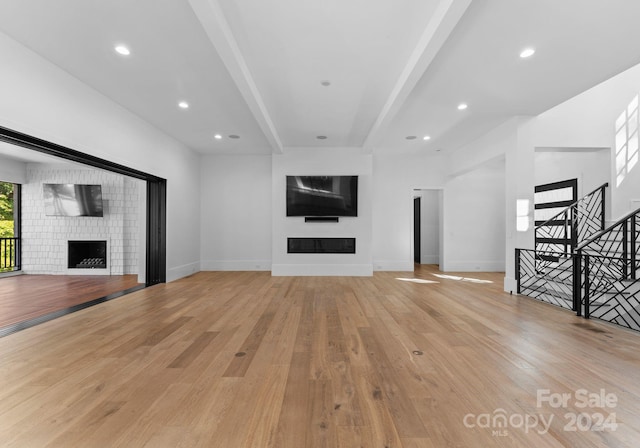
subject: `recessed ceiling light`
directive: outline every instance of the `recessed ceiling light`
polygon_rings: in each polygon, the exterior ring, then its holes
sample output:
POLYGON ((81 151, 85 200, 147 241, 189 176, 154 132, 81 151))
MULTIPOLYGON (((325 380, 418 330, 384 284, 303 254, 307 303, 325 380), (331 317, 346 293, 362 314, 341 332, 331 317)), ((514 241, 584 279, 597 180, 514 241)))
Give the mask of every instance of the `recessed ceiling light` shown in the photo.
POLYGON ((183 109, 185 109, 189 108, 189 104, 185 101, 182 101, 178 103, 178 106, 183 109))
POLYGON ((321 135, 320 135, 316 137, 317 139, 322 140, 327 139, 327 136, 321 135))
POLYGON ((323 80, 325 81, 321 81, 321 85, 326 87, 331 85, 331 82, 327 80, 323 80))
POLYGON ((215 133, 214 138, 218 140, 222 139, 222 135, 220 134, 216 134, 215 133))
POLYGON ((416 139, 416 136, 406 136, 405 138, 408 140, 412 140, 416 139))
POLYGON ((431 139, 432 138, 428 135, 427 135, 423 137, 423 140, 427 141, 431 139))
POLYGON ((459 110, 463 110, 467 109, 468 105, 466 103, 462 103, 457 106, 458 111, 459 110))
POLYGON ((535 49, 531 48, 526 48, 520 53, 520 57, 523 58, 527 58, 531 56, 535 53, 535 49))
POLYGON ((239 139, 240 137, 239 135, 232 134, 228 136, 230 139, 239 139))
POLYGON ((126 56, 130 55, 130 51, 129 48, 123 45, 119 45, 115 47, 115 51, 120 54, 126 56))

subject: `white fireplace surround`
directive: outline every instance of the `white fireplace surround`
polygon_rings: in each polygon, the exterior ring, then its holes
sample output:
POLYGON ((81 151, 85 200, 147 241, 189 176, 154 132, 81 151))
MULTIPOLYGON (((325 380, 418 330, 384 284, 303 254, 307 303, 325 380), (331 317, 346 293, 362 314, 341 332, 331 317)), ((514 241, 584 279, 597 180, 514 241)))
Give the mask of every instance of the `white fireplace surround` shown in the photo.
POLYGON ((63 274, 67 275, 85 275, 89 276, 94 275, 111 275, 111 243, 108 236, 90 235, 92 236, 83 236, 70 238, 66 241, 64 257, 65 263, 63 274), (69 257, 68 248, 69 250, 69 241, 106 241, 106 268, 93 268, 89 269, 75 268, 68 268, 67 261, 69 257))
POLYGON ((23 185, 22 192, 23 199, 22 208, 22 271, 27 274, 62 275, 122 275, 139 273, 140 263, 144 263, 144 246, 143 242, 145 237, 143 233, 145 192, 142 181, 96 169, 63 165, 34 164, 26 165, 26 181, 23 185), (46 215, 44 207, 43 188, 44 183, 98 184, 102 186, 104 209, 104 217, 66 217, 46 215), (100 240, 107 241, 107 269, 68 269, 68 240, 75 241, 89 241, 100 240))

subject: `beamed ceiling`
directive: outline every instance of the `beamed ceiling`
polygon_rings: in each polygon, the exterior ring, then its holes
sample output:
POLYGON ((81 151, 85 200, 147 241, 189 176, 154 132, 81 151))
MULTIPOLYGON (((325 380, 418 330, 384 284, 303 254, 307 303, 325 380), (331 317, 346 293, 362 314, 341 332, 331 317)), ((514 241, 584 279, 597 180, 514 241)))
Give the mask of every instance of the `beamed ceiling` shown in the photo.
POLYGON ((4 33, 171 136, 202 154, 262 154, 286 152, 288 148, 358 147, 366 151, 404 154, 456 149, 514 115, 536 115, 640 62, 640 2, 628 0, 108 0, 1 0, 0 31, 4 33), (525 60, 518 55, 527 47, 535 48, 535 54, 525 60), (125 45, 131 53, 124 57, 113 50, 118 45, 125 45), (468 104, 467 110, 457 110, 460 102, 468 104), (190 105, 184 109, 177 106, 182 100, 190 105))

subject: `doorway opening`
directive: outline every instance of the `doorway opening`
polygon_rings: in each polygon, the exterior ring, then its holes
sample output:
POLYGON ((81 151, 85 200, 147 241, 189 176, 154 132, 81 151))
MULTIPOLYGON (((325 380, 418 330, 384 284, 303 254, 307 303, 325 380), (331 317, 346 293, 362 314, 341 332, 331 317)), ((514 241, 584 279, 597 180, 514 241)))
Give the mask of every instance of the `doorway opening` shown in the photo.
POLYGON ((146 181, 146 246, 145 285, 149 286, 166 281, 166 180, 162 178, 97 157, 93 156, 50 142, 15 131, 0 126, 0 140, 19 146, 53 156, 141 180, 146 181))
MULTIPOLYGON (((97 299, 88 298, 83 302, 65 309, 56 310, 44 315, 37 316, 0 328, 0 337, 14 332, 78 310, 125 294, 129 292, 166 281, 166 180, 162 178, 96 157, 6 128, 0 127, 0 140, 16 147, 24 148, 50 156, 127 177, 132 181, 139 180, 146 182, 146 191, 140 198, 146 196, 146 204, 138 203, 138 210, 142 210, 144 234, 140 239, 145 256, 137 275, 144 284, 137 284, 134 278, 133 282, 137 286, 130 287, 128 278, 116 285, 117 290, 97 299)), ((92 260, 92 265, 83 272, 92 273, 103 270, 104 262, 96 263, 94 259, 108 259, 99 255, 94 257, 84 256, 83 260, 92 260)), ((106 288, 112 290, 116 277, 109 279, 104 277, 104 283, 109 282, 106 288)), ((26 280, 30 275, 14 277, 15 281, 26 280)), ((68 281, 76 281, 77 277, 71 276, 68 281)), ((73 300, 82 301, 81 296, 73 300)), ((118 277, 136 277, 127 275, 118 277)), ((78 269, 77 262, 73 269, 78 269)), ((81 259, 80 264, 84 263, 81 259)))
POLYGON ((421 197, 414 197, 414 207, 413 211, 414 217, 414 263, 421 264, 421 197))
POLYGON ((412 244, 414 263, 418 265, 431 264, 440 265, 442 257, 442 189, 431 188, 413 189, 413 246, 412 244))

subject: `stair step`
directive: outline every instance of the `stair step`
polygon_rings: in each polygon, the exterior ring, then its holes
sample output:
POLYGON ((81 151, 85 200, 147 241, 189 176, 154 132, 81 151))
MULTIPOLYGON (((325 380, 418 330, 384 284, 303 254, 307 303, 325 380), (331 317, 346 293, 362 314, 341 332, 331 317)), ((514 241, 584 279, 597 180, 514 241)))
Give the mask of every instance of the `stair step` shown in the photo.
POLYGON ((565 278, 566 279, 558 278, 559 279, 554 278, 550 278, 544 275, 535 275, 534 277, 540 280, 547 281, 545 282, 552 283, 561 285, 572 286, 573 286, 573 281, 574 280, 565 278))
MULTIPOLYGON (((551 292, 569 300, 572 300, 573 298, 571 293, 563 291, 549 287, 545 284, 536 284, 534 288, 538 291, 551 292)), ((532 288, 527 288, 526 286, 523 288, 528 289, 534 289, 532 288)))

